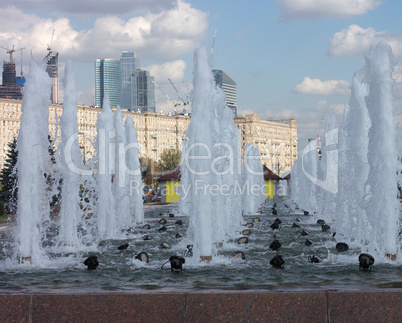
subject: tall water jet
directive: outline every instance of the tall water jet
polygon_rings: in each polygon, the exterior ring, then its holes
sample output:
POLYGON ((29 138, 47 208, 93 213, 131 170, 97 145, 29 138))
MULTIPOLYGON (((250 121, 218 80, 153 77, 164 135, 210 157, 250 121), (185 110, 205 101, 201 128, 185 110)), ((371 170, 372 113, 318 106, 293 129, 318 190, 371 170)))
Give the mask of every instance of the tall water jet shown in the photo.
POLYGON ((367 195, 367 217, 371 227, 370 233, 368 228, 366 238, 369 242, 368 251, 396 255, 399 249, 398 233, 399 229, 399 207, 396 173, 397 169, 396 135, 393 108, 392 88, 394 82, 391 75, 396 63, 390 46, 381 40, 376 46, 372 47, 366 57, 367 78, 369 83, 369 93, 366 99, 368 111, 371 121, 371 127, 369 131, 368 161, 370 169, 366 183, 367 195))
POLYGON ((132 216, 133 213, 135 223, 140 224, 144 222, 143 192, 143 185, 141 175, 139 156, 139 149, 137 137, 137 131, 135 130, 132 117, 128 116, 125 122, 125 129, 127 145, 126 148, 126 158, 125 163, 126 167, 125 171, 126 177, 126 194, 129 199, 129 208, 132 216))
POLYGON ((209 65, 207 52, 205 48, 200 48, 195 50, 193 80, 194 88, 192 94, 192 118, 186 133, 189 139, 189 143, 186 153, 186 160, 182 167, 187 167, 188 182, 188 196, 191 201, 189 204, 190 228, 194 241, 194 256, 210 261, 214 251, 213 242, 214 238, 212 234, 213 230, 213 219, 215 214, 212 195, 206 192, 215 182, 211 169, 211 161, 214 157, 214 139, 217 133, 215 126, 215 117, 214 100, 215 86, 211 69, 209 65))
POLYGON ((120 226, 116 229, 121 229, 120 227, 131 226, 130 205, 129 198, 126 191, 126 179, 124 165, 125 167, 125 155, 126 137, 125 130, 123 122, 123 114, 119 106, 118 106, 113 116, 114 117, 115 137, 115 152, 114 156, 115 160, 115 174, 113 182, 113 189, 115 200, 120 202, 116 204, 116 221, 120 226))
POLYGON ((60 174, 62 181, 62 193, 60 213, 59 244, 62 244, 75 247, 80 243, 78 233, 78 228, 82 221, 82 213, 80 209, 80 172, 83 168, 82 161, 82 155, 79 147, 78 138, 77 107, 77 97, 72 63, 69 59, 66 64, 65 75, 63 79, 64 93, 63 112, 60 119, 61 131, 61 141, 58 146, 58 150, 60 154, 59 164, 60 174))
MULTIPOLYGON (((217 183, 223 190, 216 197, 216 212, 224 216, 216 216, 215 234, 215 242, 219 245, 223 244, 226 240, 236 235, 240 230, 239 226, 243 220, 242 215, 242 200, 238 191, 239 186, 242 184, 241 159, 241 151, 240 134, 234 122, 234 114, 232 110, 226 106, 223 91, 216 97, 216 110, 218 114, 219 124, 219 131, 215 141, 215 145, 216 157, 214 165, 217 183)), ((220 90, 218 87, 218 94, 220 90)))
POLYGON ((41 239, 44 229, 43 222, 49 219, 49 207, 48 198, 46 190, 46 179, 45 175, 50 169, 50 165, 48 132, 49 126, 48 122, 49 116, 50 95, 52 82, 45 70, 32 61, 30 67, 30 72, 27 78, 24 93, 24 99, 22 103, 22 114, 17 146, 19 157, 17 162, 18 176, 18 199, 17 222, 15 235, 16 239, 16 256, 21 263, 26 262, 30 262, 35 265, 40 264, 43 254, 41 244, 41 239))
POLYGON ((115 171, 114 157, 115 151, 115 143, 114 139, 116 135, 113 119, 113 114, 111 109, 108 95, 105 95, 102 112, 98 115, 97 129, 98 129, 96 146, 97 154, 97 170, 96 179, 97 188, 96 192, 97 196, 96 209, 96 213, 98 234, 101 239, 108 238, 112 238, 116 236, 117 232, 116 222, 115 203, 112 184, 112 176, 115 171))

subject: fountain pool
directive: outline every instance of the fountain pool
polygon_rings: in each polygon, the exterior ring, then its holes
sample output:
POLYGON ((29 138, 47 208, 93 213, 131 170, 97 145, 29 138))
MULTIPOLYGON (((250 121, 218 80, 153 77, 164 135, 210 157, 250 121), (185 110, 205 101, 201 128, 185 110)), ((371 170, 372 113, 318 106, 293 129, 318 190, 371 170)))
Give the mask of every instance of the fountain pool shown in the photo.
POLYGON ((186 233, 189 218, 177 216, 169 218, 168 214, 177 212, 177 205, 157 205, 144 208, 146 221, 152 227, 148 231, 138 226, 124 239, 115 240, 111 239, 102 241, 100 246, 84 252, 73 253, 52 252, 52 246, 46 248, 50 260, 33 269, 31 265, 19 265, 8 262, 5 258, 11 247, 8 235, 12 232, 11 228, 1 230, 0 277, 0 294, 40 293, 93 293, 116 292, 129 293, 147 290, 167 291, 178 290, 214 290, 218 289, 229 290, 342 290, 346 287, 353 290, 387 288, 402 288, 402 279, 399 266, 391 263, 375 263, 372 271, 360 271, 358 267, 359 250, 352 248, 344 253, 338 253, 335 248, 336 243, 332 236, 332 232, 322 232, 321 227, 312 216, 305 216, 302 211, 285 206, 289 201, 277 200, 278 215, 272 215, 272 200, 265 203, 261 214, 245 217, 243 223, 253 223, 248 244, 239 244, 235 241, 228 243, 224 250, 220 250, 211 263, 191 262, 192 257, 185 256, 184 270, 179 273, 173 273, 168 270, 161 270, 161 266, 173 255, 184 255, 187 248, 185 238, 176 239, 176 233, 186 233), (88 255, 97 255, 100 264, 97 270, 89 271, 83 263, 88 255), (282 255, 286 263, 283 269, 276 269, 268 263, 278 253, 282 255), (269 246, 274 239, 273 233, 282 245, 278 252, 270 250, 269 246), (147 252, 150 259, 148 264, 134 258, 139 252, 147 252), (308 256, 317 255, 324 261, 320 263, 309 263, 308 256), (278 230, 274 230, 269 226, 279 217, 282 221, 278 230), (163 226, 158 222, 162 218, 167 219, 167 230, 163 232, 157 231, 163 226), (237 259, 232 256, 237 251, 244 251, 246 260, 237 259), (126 242, 130 243, 128 249, 120 251, 116 248, 126 242), (161 242, 168 242, 173 249, 160 249, 161 242), (313 241, 313 245, 305 246, 306 237, 313 241), (303 228, 309 232, 308 236, 300 235, 303 228), (183 225, 173 224, 179 219, 183 220, 183 225), (142 240, 143 235, 148 235, 151 240, 142 240), (254 217, 260 217, 260 222, 253 222, 254 217), (292 227, 295 222, 300 224, 299 228, 292 227), (299 217, 303 222, 296 222, 299 217))

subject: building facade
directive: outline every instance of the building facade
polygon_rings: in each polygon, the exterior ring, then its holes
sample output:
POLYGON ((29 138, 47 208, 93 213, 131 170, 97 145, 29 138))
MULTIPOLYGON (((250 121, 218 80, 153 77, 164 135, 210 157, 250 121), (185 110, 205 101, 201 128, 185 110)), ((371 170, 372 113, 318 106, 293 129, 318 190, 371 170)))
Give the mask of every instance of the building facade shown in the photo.
POLYGON ((291 170, 293 164, 297 157, 297 124, 294 119, 290 119, 279 121, 271 121, 261 120, 258 114, 250 114, 242 118, 235 118, 234 121, 240 133, 243 152, 247 143, 254 143, 259 149, 262 164, 280 176, 291 170))
POLYGON ((107 93, 109 95, 110 105, 115 108, 119 105, 121 107, 121 75, 120 60, 116 59, 97 59, 95 63, 95 107, 102 107, 104 98, 107 93))
POLYGON ((140 69, 140 60, 136 56, 134 52, 123 51, 120 58, 121 72, 121 109, 135 110, 137 99, 136 91, 133 91, 132 82, 135 81, 135 77, 134 77, 136 70, 140 69))
POLYGON ((220 87, 222 89, 226 96, 226 103, 228 107, 232 109, 235 115, 236 118, 237 114, 237 88, 236 84, 226 73, 221 70, 212 70, 213 73, 216 85, 220 87))
MULTIPOLYGON (((286 122, 278 122, 261 120, 257 114, 252 114, 242 118, 235 118, 235 123, 239 130, 243 153, 247 143, 255 143, 259 148, 262 163, 279 175, 290 170, 297 156, 297 125, 295 120, 291 119, 286 122)), ((182 150, 182 141, 186 138, 185 133, 190 122, 190 117, 186 115, 163 115, 151 112, 143 113, 135 113, 123 109, 124 118, 131 115, 137 131, 140 157, 146 157, 158 161, 164 149, 182 150)), ((0 99, 0 169, 3 168, 9 144, 18 134, 20 125, 22 100, 0 99)), ((97 133, 97 119, 102 110, 98 108, 93 108, 86 105, 79 105, 77 115, 79 144, 86 161, 91 159, 95 150, 95 144, 97 133)), ((61 133, 55 134, 60 130, 56 122, 62 113, 62 104, 51 104, 49 108, 49 133, 52 138, 56 138, 55 145, 61 133)))

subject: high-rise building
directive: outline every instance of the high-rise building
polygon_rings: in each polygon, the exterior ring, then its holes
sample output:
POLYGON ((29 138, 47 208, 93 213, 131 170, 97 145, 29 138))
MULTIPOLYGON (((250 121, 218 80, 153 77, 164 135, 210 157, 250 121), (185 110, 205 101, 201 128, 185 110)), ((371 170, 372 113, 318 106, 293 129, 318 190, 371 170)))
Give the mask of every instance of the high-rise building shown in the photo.
POLYGON ((59 103, 59 88, 58 67, 58 52, 51 51, 48 47, 49 52, 45 58, 44 57, 44 61, 47 65, 47 66, 46 70, 49 76, 50 77, 51 77, 53 82, 51 94, 51 102, 55 104, 59 103))
POLYGON ((221 70, 213 70, 213 73, 216 85, 218 86, 222 89, 226 96, 226 102, 227 106, 233 110, 236 117, 237 115, 237 103, 236 88, 236 84, 226 73, 221 70))
POLYGON ((110 105, 115 108, 119 105, 121 107, 121 73, 120 60, 116 59, 97 59, 95 65, 95 106, 102 107, 104 98, 107 93, 109 95, 110 105))
POLYGON ((137 99, 136 101, 135 110, 143 112, 155 112, 155 100, 154 77, 150 75, 148 71, 140 69, 136 71, 132 80, 132 92, 136 92, 137 99))
POLYGON ((134 110, 137 100, 137 92, 132 90, 132 84, 134 76, 136 70, 140 69, 140 60, 136 56, 135 52, 122 51, 122 54, 120 58, 121 72, 121 108, 130 110, 134 110))

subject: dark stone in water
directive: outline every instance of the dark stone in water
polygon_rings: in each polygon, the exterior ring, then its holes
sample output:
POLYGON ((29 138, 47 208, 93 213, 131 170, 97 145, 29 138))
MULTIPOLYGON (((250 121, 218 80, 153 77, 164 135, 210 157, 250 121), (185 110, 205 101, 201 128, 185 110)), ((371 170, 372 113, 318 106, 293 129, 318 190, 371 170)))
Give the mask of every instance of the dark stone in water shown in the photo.
POLYGON ((323 232, 326 232, 330 230, 330 226, 326 224, 323 224, 321 227, 323 232))
POLYGON ((277 207, 277 203, 275 201, 273 204, 273 207, 277 207))
POLYGON ((309 239, 306 239, 305 244, 305 245, 309 246, 313 244, 313 241, 309 239))
POLYGON ((322 262, 322 259, 319 257, 315 255, 311 256, 308 257, 309 262, 314 263, 318 263, 322 262))
POLYGON ((184 236, 180 233, 176 233, 176 237, 175 235, 176 239, 182 238, 184 236))
POLYGON ((254 227, 254 224, 250 222, 245 225, 249 228, 254 227))
POLYGON ((151 226, 149 224, 145 224, 143 227, 143 229, 149 230, 150 228, 151 230, 151 226))
POLYGON ((273 230, 278 229, 279 229, 279 224, 278 223, 274 223, 270 226, 273 230))
POLYGON ((159 223, 162 224, 166 224, 167 222, 168 221, 164 218, 163 218, 159 220, 159 223))
POLYGON ((171 248, 170 244, 166 243, 167 242, 162 242, 160 246, 162 249, 170 249, 171 248))
POLYGON ((260 222, 260 218, 259 217, 255 217, 254 219, 253 217, 253 222, 260 222))
POLYGON ((303 220, 299 217, 295 219, 299 222, 303 222, 303 220))
POLYGON ((273 215, 277 215, 277 210, 275 209, 273 209, 272 212, 273 215))
POLYGON ((310 234, 309 233, 307 230, 303 229, 303 231, 301 233, 302 236, 306 236, 310 234))
POLYGON ((295 228, 300 228, 300 225, 297 223, 293 223, 292 227, 295 228))
POLYGON ((118 247, 118 250, 124 250, 128 248, 129 244, 127 243, 123 244, 118 247))
POLYGON ((371 270, 371 268, 374 263, 375 262, 374 257, 369 254, 365 253, 363 253, 359 255, 359 269, 367 270, 371 270))
POLYGON ((278 218, 276 218, 274 222, 275 223, 281 224, 283 222, 278 218))
POLYGON ((167 227, 166 226, 162 226, 162 227, 158 229, 158 232, 163 232, 167 230, 167 227))
POLYGON ((325 220, 321 219, 318 219, 317 222, 317 224, 321 225, 325 224, 325 220))
POLYGON ((182 220, 178 220, 174 223, 177 225, 183 225, 183 221, 182 220))
POLYGON ((270 244, 269 248, 275 251, 276 251, 281 247, 281 243, 277 240, 275 240, 270 244))
POLYGON ((347 244, 343 242, 340 242, 336 244, 336 248, 338 252, 344 252, 348 250, 349 250, 349 248, 348 244, 347 244))
POLYGON ((88 268, 88 270, 94 270, 98 267, 99 263, 97 259, 97 256, 93 255, 89 257, 84 261, 84 266, 85 264, 88 268))
POLYGON ((144 240, 150 240, 149 236, 148 235, 144 235, 142 238, 142 240, 146 241, 144 240))
POLYGON ((308 211, 304 211, 304 215, 309 215, 309 212, 308 211))
POLYGON ((169 216, 170 218, 174 217, 174 214, 170 213, 169 216))
POLYGON ((284 267, 284 264, 285 262, 282 256, 281 255, 277 255, 271 259, 270 262, 270 263, 273 267, 280 268, 280 269, 284 267))

